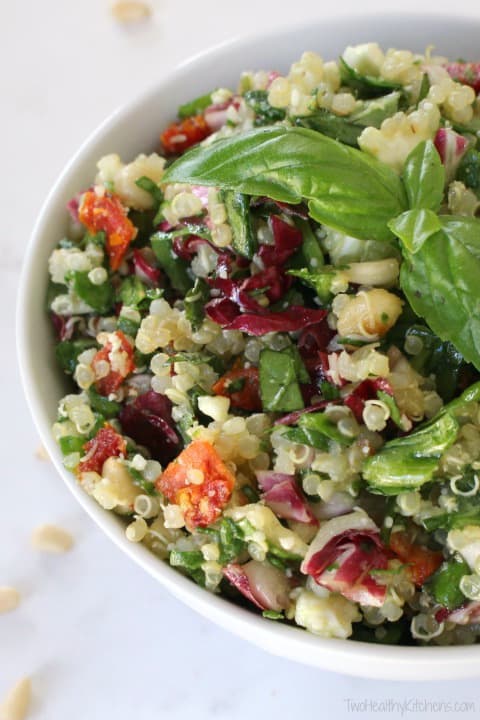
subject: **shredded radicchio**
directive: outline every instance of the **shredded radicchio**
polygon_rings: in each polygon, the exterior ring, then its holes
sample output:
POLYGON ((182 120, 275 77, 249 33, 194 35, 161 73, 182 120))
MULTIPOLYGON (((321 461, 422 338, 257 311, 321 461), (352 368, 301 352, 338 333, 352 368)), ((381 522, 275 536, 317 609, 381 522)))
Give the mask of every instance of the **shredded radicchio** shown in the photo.
POLYGON ((223 574, 236 589, 259 608, 263 610, 268 608, 260 602, 254 594, 250 585, 250 582, 245 571, 241 565, 236 563, 230 563, 222 569, 223 574))
POLYGON ((55 313, 51 311, 51 318, 54 329, 57 336, 60 341, 70 340, 73 334, 75 322, 78 319, 71 316, 62 316, 55 313))
POLYGON ((317 521, 297 484, 293 475, 278 473, 267 471, 258 471, 256 474, 258 483, 262 493, 262 498, 278 517, 303 523, 312 524, 317 524, 317 521))
POLYGON ((283 267, 285 263, 296 251, 302 245, 303 237, 301 231, 284 221, 276 215, 271 215, 270 220, 274 241, 273 245, 261 244, 257 253, 266 267, 274 266, 279 267, 283 267))
POLYGON ((287 310, 278 312, 270 312, 263 310, 262 314, 242 313, 235 303, 227 299, 217 299, 209 302, 206 306, 206 311, 209 317, 225 329, 232 330, 240 330, 250 335, 259 336, 272 332, 293 332, 320 321, 326 316, 326 310, 311 309, 300 306, 290 306, 287 310))
POLYGON ((467 139, 450 128, 440 128, 437 132, 434 139, 434 143, 445 169, 446 181, 449 182, 454 178, 456 171, 463 156, 467 150, 469 143, 467 139))
POLYGON ((358 421, 362 421, 362 415, 366 400, 377 399, 377 391, 382 391, 393 397, 393 390, 388 380, 379 377, 374 379, 367 379, 363 381, 348 395, 344 399, 344 403, 352 412, 358 421))
POLYGON ((173 422, 171 413, 172 405, 169 399, 163 395, 151 390, 139 396, 131 403, 124 406, 121 411, 119 417, 123 432, 134 440, 148 449, 154 458, 163 463, 168 463, 177 455, 180 449, 180 439, 173 427, 173 422))
POLYGON ((378 531, 351 529, 340 533, 329 540, 318 552, 314 553, 302 567, 302 571, 312 576, 318 584, 323 586, 334 592, 338 592, 351 600, 365 605, 382 606, 386 593, 386 586, 379 584, 371 574, 371 570, 382 570, 387 568, 388 564, 387 552, 381 543, 378 531))
POLYGON ((161 277, 161 272, 153 263, 153 259, 148 257, 145 251, 134 249, 133 254, 133 262, 134 272, 137 277, 151 287, 158 287, 161 277))

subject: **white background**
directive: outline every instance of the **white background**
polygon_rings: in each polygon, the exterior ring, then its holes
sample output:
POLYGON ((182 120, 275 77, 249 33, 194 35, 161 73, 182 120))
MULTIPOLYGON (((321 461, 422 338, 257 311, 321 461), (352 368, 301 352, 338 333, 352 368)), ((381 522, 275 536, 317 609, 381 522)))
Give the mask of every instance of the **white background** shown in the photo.
MULTIPOLYGON (((35 456, 38 441, 20 388, 14 345, 14 302, 22 258, 32 224, 51 183, 80 143, 108 113, 148 86, 179 61, 215 43, 263 26, 270 28, 329 14, 385 8, 385 3, 338 0, 329 7, 320 0, 296 0, 289 4, 273 0, 150 0, 155 13, 147 23, 128 29, 118 26, 109 13, 107 0, 10 0, 2 0, 0 27, 0 124, 1 162, 0 268, 1 376, 0 583, 19 587, 24 600, 16 613, 0 616, 0 697, 24 673, 32 676, 35 696, 31 716, 35 720, 127 720, 229 718, 285 718, 310 716, 344 718, 403 717, 400 709, 375 712, 371 705, 355 710, 353 702, 406 702, 404 717, 475 717, 480 710, 480 695, 476 681, 435 684, 370 682, 319 671, 270 656, 210 624, 170 597, 155 581, 122 555, 79 509, 49 462, 35 456), (31 529, 43 522, 55 522, 71 529, 77 542, 68 556, 41 556, 30 547, 31 529), (421 710, 420 702, 476 702, 476 712, 421 710)), ((403 0, 401 9, 442 13, 455 12, 452 3, 403 0)), ((480 15, 477 2, 464 0, 460 13, 480 15)))

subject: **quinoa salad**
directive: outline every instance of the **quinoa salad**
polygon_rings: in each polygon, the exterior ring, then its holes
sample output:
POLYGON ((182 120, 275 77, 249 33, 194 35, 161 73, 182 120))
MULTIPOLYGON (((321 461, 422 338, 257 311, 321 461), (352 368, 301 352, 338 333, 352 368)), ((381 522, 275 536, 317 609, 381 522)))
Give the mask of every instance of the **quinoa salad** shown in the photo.
POLYGON ((102 507, 123 517, 127 540, 141 544, 199 585, 273 621, 298 626, 320 636, 393 644, 474 644, 480 635, 480 100, 480 63, 396 50, 370 43, 347 47, 339 59, 327 61, 309 50, 283 75, 271 69, 243 73, 235 88, 217 88, 178 107, 177 119, 144 144, 159 151, 128 159, 113 153, 98 159, 97 172, 68 204, 69 229, 49 258, 48 310, 54 326, 56 358, 71 387, 59 403, 53 431, 67 469, 102 507))

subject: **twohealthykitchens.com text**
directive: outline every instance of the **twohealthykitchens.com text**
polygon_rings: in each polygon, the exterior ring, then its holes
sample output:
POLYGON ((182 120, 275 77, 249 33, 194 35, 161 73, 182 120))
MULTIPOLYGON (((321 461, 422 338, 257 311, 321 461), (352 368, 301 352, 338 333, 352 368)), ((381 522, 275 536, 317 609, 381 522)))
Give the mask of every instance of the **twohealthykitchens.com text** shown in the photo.
POLYGON ((434 713, 440 715, 444 714, 454 716, 461 714, 477 715, 477 705, 476 701, 444 700, 435 700, 413 697, 400 700, 391 698, 377 699, 366 698, 362 699, 344 698, 347 713, 364 715, 368 717, 375 714, 382 715, 395 714, 401 717, 416 717, 421 714, 434 713))

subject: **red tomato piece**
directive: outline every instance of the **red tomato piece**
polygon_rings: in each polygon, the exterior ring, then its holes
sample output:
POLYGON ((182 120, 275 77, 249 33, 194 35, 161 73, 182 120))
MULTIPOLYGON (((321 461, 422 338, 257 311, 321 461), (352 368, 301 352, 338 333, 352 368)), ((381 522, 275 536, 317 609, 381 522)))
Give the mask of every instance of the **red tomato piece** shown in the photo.
POLYGON ((135 364, 133 359, 134 353, 133 348, 122 331, 118 330, 113 333, 117 339, 116 343, 109 342, 100 350, 96 354, 92 361, 92 368, 96 374, 99 361, 105 361, 109 363, 111 368, 109 374, 97 380, 95 386, 98 393, 104 396, 107 396, 114 392, 120 387, 124 380, 135 368, 135 364))
POLYGON ((91 471, 101 474, 104 462, 112 456, 117 457, 126 453, 126 440, 109 425, 105 424, 97 433, 93 438, 84 445, 84 449, 86 454, 79 466, 79 473, 91 471))
POLYGON ((82 198, 78 213, 80 222, 86 226, 89 232, 94 233, 102 231, 106 233, 106 249, 109 256, 111 270, 115 271, 119 268, 131 242, 136 236, 137 230, 133 224, 127 216, 127 211, 118 197, 110 193, 100 196, 92 191, 87 191, 82 198))
POLYGON ((451 77, 458 82, 472 87, 476 93, 480 93, 480 62, 457 62, 446 65, 446 68, 451 77))
POLYGON ((433 551, 423 546, 412 543, 407 532, 399 532, 392 533, 389 544, 392 551, 405 563, 409 565, 409 572, 411 580, 420 587, 425 581, 429 577, 436 571, 443 561, 443 554, 439 551, 433 551))
POLYGON ((225 396, 230 398, 232 407, 244 410, 257 412, 262 410, 259 387, 259 374, 258 369, 254 367, 248 368, 233 368, 222 376, 213 386, 212 390, 217 395, 225 396))
POLYGON ((207 124, 203 115, 196 115, 187 118, 179 123, 173 123, 161 134, 160 139, 164 149, 167 154, 179 154, 201 141, 211 134, 211 130, 207 124))
POLYGON ((157 489, 161 492, 173 503, 179 505, 184 514, 186 526, 190 530, 196 527, 204 527, 209 525, 217 519, 230 498, 235 482, 235 478, 211 444, 205 441, 193 441, 167 467, 156 483, 157 489))

